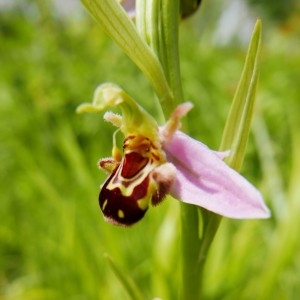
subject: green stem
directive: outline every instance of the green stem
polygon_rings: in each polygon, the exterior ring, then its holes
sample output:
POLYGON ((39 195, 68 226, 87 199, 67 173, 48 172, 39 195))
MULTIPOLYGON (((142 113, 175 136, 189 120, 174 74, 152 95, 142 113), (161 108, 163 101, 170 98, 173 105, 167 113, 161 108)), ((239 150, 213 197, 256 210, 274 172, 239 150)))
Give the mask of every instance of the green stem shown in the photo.
POLYGON ((210 247, 213 241, 218 229, 222 219, 222 216, 216 214, 211 212, 204 209, 201 209, 202 220, 203 224, 202 234, 200 242, 199 253, 198 265, 199 279, 199 296, 198 294, 199 299, 202 291, 203 277, 202 275, 206 261, 207 255, 210 247))
POLYGON ((126 290, 131 300, 140 300, 144 299, 138 287, 135 283, 130 277, 123 273, 123 271, 119 268, 111 257, 106 253, 105 252, 104 256, 107 260, 111 268, 122 284, 123 286, 126 290))
POLYGON ((196 207, 183 203, 181 205, 181 235, 182 267, 182 287, 180 299, 193 300, 199 300, 201 270, 199 267, 199 250, 200 246, 199 233, 198 231, 199 227, 199 216, 196 207))
POLYGON ((175 101, 174 105, 184 102, 182 88, 180 66, 179 50, 178 43, 179 21, 179 7, 180 5, 178 0, 163 0, 162 3, 162 28, 161 32, 162 36, 162 45, 161 49, 163 53, 160 54, 164 57, 164 61, 161 60, 168 82, 173 92, 175 101))
POLYGON ((181 208, 181 216, 182 246, 182 284, 181 299, 194 300, 200 300, 202 292, 203 276, 204 267, 206 262, 207 254, 222 219, 222 217, 204 209, 198 210, 196 207, 182 203, 181 208), (199 223, 202 222, 202 231, 200 228, 199 223))

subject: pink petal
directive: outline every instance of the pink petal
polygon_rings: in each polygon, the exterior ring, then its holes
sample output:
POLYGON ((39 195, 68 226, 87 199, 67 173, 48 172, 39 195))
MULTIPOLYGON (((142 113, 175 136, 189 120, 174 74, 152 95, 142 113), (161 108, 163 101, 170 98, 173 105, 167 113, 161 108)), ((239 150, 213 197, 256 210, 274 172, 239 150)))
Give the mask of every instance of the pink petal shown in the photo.
POLYGON ((243 177, 238 173, 223 162, 221 158, 225 157, 227 152, 218 154, 214 151, 210 150, 207 146, 193 139, 182 132, 178 131, 174 134, 173 138, 164 148, 168 161, 174 164, 177 169, 177 178, 171 190, 170 194, 176 198, 186 203, 193 204, 227 217, 240 219, 247 218, 268 218, 270 214, 269 210, 266 206, 260 192, 243 177))
POLYGON ((120 0, 120 2, 123 7, 126 11, 130 18, 134 18, 135 16, 135 0, 120 0))

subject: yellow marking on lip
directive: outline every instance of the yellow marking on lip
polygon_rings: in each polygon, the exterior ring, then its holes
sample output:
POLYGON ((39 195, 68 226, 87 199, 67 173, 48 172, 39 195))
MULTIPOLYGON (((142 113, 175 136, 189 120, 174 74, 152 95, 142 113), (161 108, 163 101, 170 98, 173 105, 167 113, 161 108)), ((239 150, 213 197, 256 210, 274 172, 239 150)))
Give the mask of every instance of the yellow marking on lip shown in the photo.
POLYGON ((102 210, 105 210, 105 208, 107 204, 108 200, 106 199, 103 204, 102 206, 102 210))
POLYGON ((125 216, 124 212, 123 211, 119 209, 118 212, 118 217, 120 218, 124 218, 125 216))
POLYGON ((149 197, 150 196, 146 195, 147 196, 137 201, 137 203, 138 207, 142 210, 146 210, 148 207, 149 201, 149 197))

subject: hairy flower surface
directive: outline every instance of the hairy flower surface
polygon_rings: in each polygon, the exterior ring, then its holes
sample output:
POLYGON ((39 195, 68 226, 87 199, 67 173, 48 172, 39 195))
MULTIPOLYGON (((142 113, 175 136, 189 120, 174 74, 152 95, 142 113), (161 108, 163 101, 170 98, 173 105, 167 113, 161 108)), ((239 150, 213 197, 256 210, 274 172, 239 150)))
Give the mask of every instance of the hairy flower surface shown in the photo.
POLYGON ((222 160, 229 152, 216 152, 180 131, 180 120, 193 106, 189 103, 183 103, 176 108, 167 123, 160 128, 152 117, 120 88, 113 84, 107 83, 97 88, 92 104, 83 104, 78 108, 78 112, 97 112, 117 106, 121 108, 122 116, 109 112, 105 113, 104 118, 120 129, 125 136, 122 154, 117 148, 114 140, 113 157, 100 160, 99 166, 110 174, 100 191, 99 200, 100 207, 106 220, 114 224, 127 226, 135 223, 143 217, 150 204, 157 205, 169 194, 180 201, 199 206, 223 216, 234 218, 268 218, 270 214, 259 191, 242 176, 227 165, 222 160))

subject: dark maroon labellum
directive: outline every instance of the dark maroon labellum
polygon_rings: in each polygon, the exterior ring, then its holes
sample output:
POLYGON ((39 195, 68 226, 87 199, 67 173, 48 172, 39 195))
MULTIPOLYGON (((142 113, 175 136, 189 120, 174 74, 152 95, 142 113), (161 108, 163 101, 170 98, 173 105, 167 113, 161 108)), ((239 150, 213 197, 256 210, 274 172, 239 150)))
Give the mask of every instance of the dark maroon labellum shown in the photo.
POLYGON ((144 157, 136 152, 130 152, 124 156, 122 162, 113 172, 102 187, 99 197, 99 205, 106 219, 112 223, 126 226, 134 224, 144 216, 148 206, 144 209, 138 202, 147 198, 148 198, 149 174, 144 173, 143 171, 148 162, 149 159, 144 157), (132 190, 131 191, 130 195, 126 196, 122 193, 122 189, 132 190))

